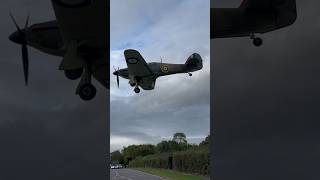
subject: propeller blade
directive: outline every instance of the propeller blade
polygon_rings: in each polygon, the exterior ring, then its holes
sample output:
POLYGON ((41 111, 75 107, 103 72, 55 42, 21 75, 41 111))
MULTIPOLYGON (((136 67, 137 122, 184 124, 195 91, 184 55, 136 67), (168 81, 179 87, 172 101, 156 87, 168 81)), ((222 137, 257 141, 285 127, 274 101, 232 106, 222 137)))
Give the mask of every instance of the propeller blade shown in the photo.
POLYGON ((15 26, 20 33, 21 31, 21 30, 14 17, 11 12, 9 14, 15 26))
MULTIPOLYGON (((28 52, 27 41, 26 32, 20 28, 12 13, 10 11, 10 14, 9 14, 14 24, 18 31, 19 35, 18 34, 19 44, 21 44, 22 58, 23 69, 24 75, 25 84, 26 86, 28 85, 29 67, 29 61, 28 52)), ((27 17, 25 24, 24 29, 27 29, 29 24, 30 14, 27 17)))
POLYGON ((30 14, 28 14, 24 28, 27 28, 29 24, 30 14))
POLYGON ((29 69, 29 62, 28 51, 27 44, 22 44, 22 58, 23 68, 24 74, 25 84, 27 87, 28 83, 29 69))
POLYGON ((117 84, 119 89, 119 66, 118 68, 117 79, 117 84))
POLYGON ((117 73, 117 85, 119 89, 119 75, 117 73))

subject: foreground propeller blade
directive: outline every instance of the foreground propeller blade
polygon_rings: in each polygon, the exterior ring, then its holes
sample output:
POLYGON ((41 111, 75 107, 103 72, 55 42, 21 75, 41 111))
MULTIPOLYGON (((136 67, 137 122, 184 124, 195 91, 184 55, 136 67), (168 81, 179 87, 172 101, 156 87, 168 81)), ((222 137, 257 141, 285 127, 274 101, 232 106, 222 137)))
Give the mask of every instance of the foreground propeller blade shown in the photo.
POLYGON ((29 69, 29 62, 28 51, 27 44, 22 44, 22 58, 23 68, 24 74, 25 84, 27 87, 28 83, 29 69))
POLYGON ((117 85, 119 89, 119 74, 117 74, 117 85))
POLYGON ((21 31, 21 30, 14 17, 11 12, 10 14, 9 14, 15 26, 20 33, 21 31))
POLYGON ((30 14, 28 14, 24 28, 27 28, 29 24, 30 14))
POLYGON ((29 67, 29 60, 28 53, 27 40, 26 33, 25 29, 27 29, 29 24, 30 15, 28 15, 28 16, 25 23, 24 29, 21 29, 15 19, 11 12, 10 15, 10 16, 14 24, 18 31, 17 31, 18 33, 16 37, 19 40, 13 41, 21 44, 22 57, 22 61, 23 67, 25 84, 26 86, 28 85, 29 67))

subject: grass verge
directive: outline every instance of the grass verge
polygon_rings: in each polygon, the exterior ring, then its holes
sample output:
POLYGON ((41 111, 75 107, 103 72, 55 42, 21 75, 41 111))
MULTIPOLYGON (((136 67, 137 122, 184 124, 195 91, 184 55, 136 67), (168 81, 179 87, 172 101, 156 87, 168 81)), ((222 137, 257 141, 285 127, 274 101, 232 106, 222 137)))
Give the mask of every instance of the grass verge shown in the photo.
POLYGON ((144 168, 132 168, 135 170, 141 171, 147 173, 158 176, 171 180, 204 180, 209 179, 202 176, 199 176, 187 174, 180 172, 170 170, 162 169, 144 168))

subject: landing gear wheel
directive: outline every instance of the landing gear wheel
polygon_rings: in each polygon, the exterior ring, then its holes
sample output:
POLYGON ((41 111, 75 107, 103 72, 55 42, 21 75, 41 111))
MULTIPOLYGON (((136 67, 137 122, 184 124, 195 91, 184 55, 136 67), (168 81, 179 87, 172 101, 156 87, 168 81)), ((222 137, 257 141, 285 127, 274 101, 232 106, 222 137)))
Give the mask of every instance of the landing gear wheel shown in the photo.
POLYGON ((263 44, 263 40, 261 38, 257 37, 253 39, 253 44, 257 47, 261 46, 263 44))
POLYGON ((79 88, 79 94, 80 98, 86 101, 92 100, 95 97, 96 93, 96 89, 92 84, 88 83, 84 84, 79 88))
POLYGON ((81 76, 83 72, 83 68, 78 68, 80 69, 65 70, 64 72, 66 77, 71 80, 75 80, 81 77, 81 76))
POLYGON ((134 89, 135 94, 136 93, 140 93, 140 89, 137 87, 135 88, 134 89))
POLYGON ((192 74, 191 73, 188 74, 191 78, 192 74))
POLYGON ((129 83, 131 87, 135 87, 136 85, 136 83, 129 83))

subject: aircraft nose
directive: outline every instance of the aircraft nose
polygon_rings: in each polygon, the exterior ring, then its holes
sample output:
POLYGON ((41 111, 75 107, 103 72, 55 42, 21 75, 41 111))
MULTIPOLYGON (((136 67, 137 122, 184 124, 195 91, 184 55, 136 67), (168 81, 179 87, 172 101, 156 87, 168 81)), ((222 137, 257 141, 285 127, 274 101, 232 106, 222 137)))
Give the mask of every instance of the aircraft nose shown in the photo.
POLYGON ((113 74, 114 75, 118 75, 118 71, 114 71, 113 74))
POLYGON ((22 44, 23 43, 23 39, 21 35, 18 31, 17 31, 13 33, 9 36, 9 40, 13 42, 18 44, 22 44))

